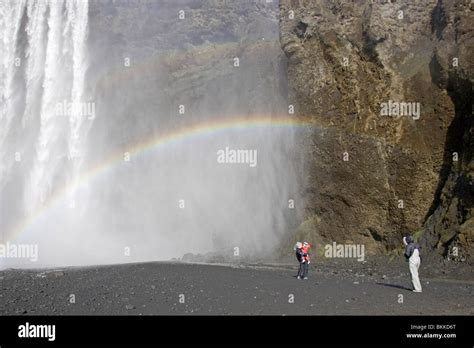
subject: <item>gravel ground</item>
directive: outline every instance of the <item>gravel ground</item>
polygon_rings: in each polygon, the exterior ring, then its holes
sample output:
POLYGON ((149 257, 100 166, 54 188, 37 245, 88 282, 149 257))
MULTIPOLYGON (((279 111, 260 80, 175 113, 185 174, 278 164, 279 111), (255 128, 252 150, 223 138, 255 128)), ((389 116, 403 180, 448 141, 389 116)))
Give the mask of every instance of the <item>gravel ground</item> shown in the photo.
POLYGON ((272 264, 242 265, 196 264, 176 262, 161 262, 35 270, 5 270, 0 272, 0 315, 182 315, 398 315, 470 315, 474 314, 473 288, 474 281, 467 279, 447 279, 436 275, 424 276, 421 269, 423 293, 419 294, 411 292, 411 284, 407 265, 402 263, 390 264, 375 268, 373 263, 335 262, 317 264, 312 262, 309 280, 298 280, 294 277, 298 265, 272 264), (76 303, 71 303, 73 293, 76 303))

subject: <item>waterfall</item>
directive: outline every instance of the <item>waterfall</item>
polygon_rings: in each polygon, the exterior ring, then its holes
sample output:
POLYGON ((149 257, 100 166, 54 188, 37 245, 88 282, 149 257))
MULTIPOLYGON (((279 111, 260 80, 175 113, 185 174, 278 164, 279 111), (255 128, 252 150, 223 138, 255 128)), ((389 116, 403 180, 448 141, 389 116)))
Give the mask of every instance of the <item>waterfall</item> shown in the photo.
POLYGON ((2 105, 0 124, 0 153, 1 157, 0 188, 4 186, 11 175, 12 168, 20 158, 23 168, 28 167, 28 175, 25 176, 24 193, 25 210, 30 211, 46 200, 53 190, 55 185, 68 180, 74 180, 82 164, 86 135, 91 122, 82 112, 80 105, 84 102, 84 89, 87 64, 86 43, 88 24, 88 2, 81 0, 66 0, 3 1, 0 8, 3 58, 0 74, 2 83, 1 87, 2 105))
MULTIPOLYGON (((230 2, 220 5, 212 1, 190 0, 182 3, 162 1, 2 0, 0 4, 1 65, 0 72, 1 105, 0 132, 0 244, 31 244, 38 247, 38 262, 32 266, 81 265, 171 259, 188 253, 209 255, 215 252, 231 260, 267 256, 278 246, 295 214, 294 204, 299 204, 292 158, 294 132, 292 116, 288 114, 285 59, 279 43, 278 6, 276 2, 256 7, 252 3, 230 2), (176 17, 184 7, 186 15, 176 32, 176 17), (201 24, 216 19, 222 24, 206 30, 201 24), (235 34, 225 29, 230 21, 235 24, 235 34), (247 10, 255 14, 243 20, 240 15, 247 10), (234 64, 238 54, 241 63, 234 64)), ((32 267, 29 259, 0 259, 0 264, 32 267)))

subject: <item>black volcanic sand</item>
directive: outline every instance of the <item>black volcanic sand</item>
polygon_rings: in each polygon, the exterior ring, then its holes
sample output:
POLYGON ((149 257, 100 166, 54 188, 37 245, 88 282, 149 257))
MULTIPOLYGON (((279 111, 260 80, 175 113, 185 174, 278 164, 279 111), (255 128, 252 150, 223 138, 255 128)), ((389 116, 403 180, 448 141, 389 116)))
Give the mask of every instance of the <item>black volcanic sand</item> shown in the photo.
POLYGON ((19 270, 11 269, 0 272, 0 315, 46 315, 55 314, 78 315, 150 315, 154 314, 203 315, 211 314, 326 315, 365 315, 374 314, 437 315, 474 314, 473 288, 474 282, 468 279, 458 280, 424 277, 421 269, 423 294, 412 293, 407 263, 386 266, 386 274, 368 264, 335 262, 319 264, 312 262, 309 280, 296 280, 296 265, 221 265, 160 262, 89 267, 34 270, 19 270), (75 305, 69 302, 70 294, 75 294, 75 305), (294 295, 294 303, 289 303, 290 294, 294 295), (398 303, 399 294, 403 295, 403 303, 398 303), (180 303, 180 294, 184 295, 184 303, 180 303))

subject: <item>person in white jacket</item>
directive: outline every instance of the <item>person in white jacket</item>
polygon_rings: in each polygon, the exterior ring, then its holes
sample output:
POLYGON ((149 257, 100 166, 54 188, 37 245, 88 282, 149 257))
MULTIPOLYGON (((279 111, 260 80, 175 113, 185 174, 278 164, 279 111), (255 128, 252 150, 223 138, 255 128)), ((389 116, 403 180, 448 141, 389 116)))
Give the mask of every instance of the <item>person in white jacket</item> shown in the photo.
POLYGON ((422 289, 421 284, 419 278, 419 268, 421 264, 420 245, 416 244, 411 236, 407 236, 403 238, 404 245, 406 246, 404 255, 407 259, 409 263, 409 267, 411 275, 414 288, 413 292, 421 293, 422 289))

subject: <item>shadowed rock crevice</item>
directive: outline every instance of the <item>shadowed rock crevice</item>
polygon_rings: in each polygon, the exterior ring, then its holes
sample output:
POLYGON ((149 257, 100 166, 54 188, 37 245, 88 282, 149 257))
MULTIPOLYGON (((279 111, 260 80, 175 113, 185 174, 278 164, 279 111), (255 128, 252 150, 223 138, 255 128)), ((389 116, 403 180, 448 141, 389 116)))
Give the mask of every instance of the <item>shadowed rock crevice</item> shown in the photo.
POLYGON ((457 245, 459 240, 463 250, 463 256, 469 256, 469 245, 472 239, 472 233, 474 226, 472 219, 472 210, 474 206, 473 163, 473 124, 472 105, 473 101, 472 82, 457 72, 450 72, 447 83, 446 89, 453 102, 455 109, 455 117, 448 129, 446 140, 443 165, 441 170, 439 182, 430 211, 427 213, 425 244, 432 248, 439 248, 444 256, 448 256, 451 247, 457 245))
POLYGON ((447 19, 445 11, 443 5, 443 0, 438 0, 436 7, 433 10, 431 16, 431 27, 432 33, 434 33, 435 34, 437 39, 439 40, 442 38, 443 30, 446 28, 447 24, 447 19))
POLYGON ((445 31, 454 38, 457 44, 460 38, 466 40, 469 34, 463 27, 467 21, 462 21, 461 10, 456 16, 456 22, 452 32, 447 31, 448 21, 446 5, 439 0, 432 14, 432 31, 441 42, 430 63, 430 70, 433 82, 446 91, 452 102, 454 110, 454 117, 447 130, 443 158, 443 164, 439 173, 439 180, 432 204, 426 216, 424 227, 423 244, 432 250, 436 250, 444 256, 459 260, 471 259, 473 255, 472 244, 474 240, 474 221, 473 217, 474 197, 474 164, 473 159, 474 147, 473 143, 474 135, 472 107, 474 99, 472 87, 472 72, 466 62, 462 62, 462 58, 466 53, 472 56, 472 51, 466 50, 465 46, 457 46, 446 53, 445 31))

